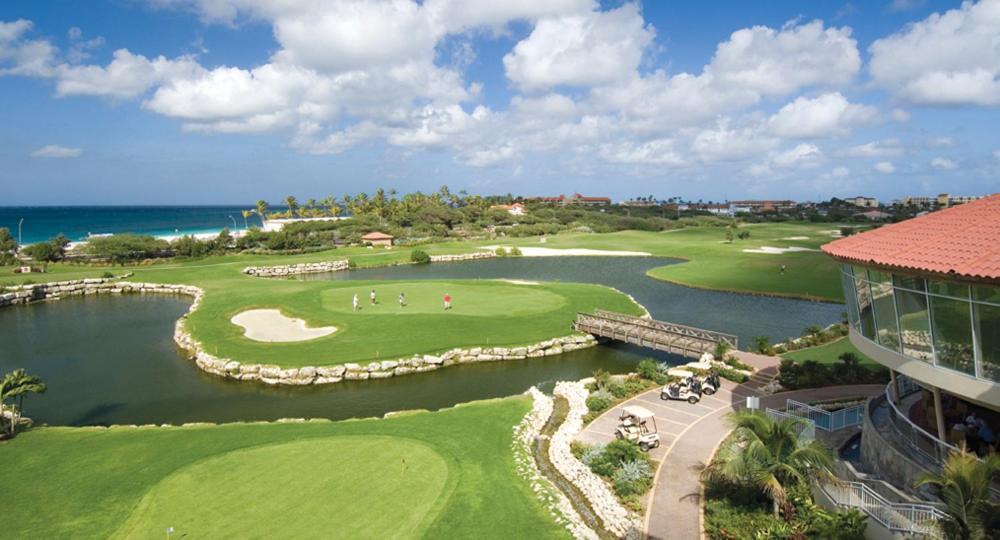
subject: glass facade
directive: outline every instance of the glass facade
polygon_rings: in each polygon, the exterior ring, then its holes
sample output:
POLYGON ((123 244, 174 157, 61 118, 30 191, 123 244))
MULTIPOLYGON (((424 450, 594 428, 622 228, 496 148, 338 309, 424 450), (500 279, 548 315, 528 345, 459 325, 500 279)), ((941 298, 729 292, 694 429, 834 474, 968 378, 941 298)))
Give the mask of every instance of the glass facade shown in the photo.
POLYGON ((843 265, 841 270, 850 324, 860 334, 883 348, 938 366, 1000 383, 1000 287, 974 286, 876 270, 858 266, 843 265))

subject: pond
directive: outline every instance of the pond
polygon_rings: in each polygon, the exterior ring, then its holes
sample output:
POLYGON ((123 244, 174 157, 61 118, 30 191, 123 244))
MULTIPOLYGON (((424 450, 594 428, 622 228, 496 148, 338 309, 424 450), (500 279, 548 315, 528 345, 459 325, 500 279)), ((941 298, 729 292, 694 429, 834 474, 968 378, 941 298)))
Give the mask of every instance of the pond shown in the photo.
MULTIPOLYGON (((335 419, 374 416, 406 409, 438 409, 459 403, 521 393, 534 384, 549 390, 556 380, 583 378, 599 368, 615 373, 629 372, 640 359, 652 356, 674 364, 687 360, 624 345, 606 345, 548 358, 454 366, 429 373, 372 381, 356 381, 321 387, 277 387, 223 380, 203 373, 177 350, 172 340, 173 324, 189 307, 188 299, 152 296, 88 297, 0 309, 0 373, 22 367, 42 377, 50 387, 45 395, 28 397, 25 413, 37 421, 57 425, 131 424, 271 420, 284 417, 321 417, 335 419)), ((776 339, 798 334, 804 326, 837 321, 842 307, 838 305, 702 291, 655 281, 644 276, 645 269, 670 262, 664 260, 611 258, 493 260, 364 270, 321 277, 329 279, 494 278, 577 281, 610 284, 633 295, 659 318, 739 334, 741 342, 761 333, 776 339)))

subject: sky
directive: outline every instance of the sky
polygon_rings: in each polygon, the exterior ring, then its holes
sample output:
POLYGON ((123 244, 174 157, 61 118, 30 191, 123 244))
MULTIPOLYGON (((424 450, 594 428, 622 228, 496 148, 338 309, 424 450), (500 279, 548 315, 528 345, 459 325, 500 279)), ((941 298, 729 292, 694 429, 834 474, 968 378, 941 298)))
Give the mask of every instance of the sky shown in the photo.
POLYGON ((558 0, 384 0, 7 0, 0 4, 0 205, 115 204, 242 204, 259 199, 308 198, 393 188, 401 192, 449 188, 482 194, 648 196, 711 200, 773 198, 813 200, 862 195, 888 200, 940 192, 977 196, 1000 190, 1000 0, 937 2, 929 0, 697 2, 558 0))

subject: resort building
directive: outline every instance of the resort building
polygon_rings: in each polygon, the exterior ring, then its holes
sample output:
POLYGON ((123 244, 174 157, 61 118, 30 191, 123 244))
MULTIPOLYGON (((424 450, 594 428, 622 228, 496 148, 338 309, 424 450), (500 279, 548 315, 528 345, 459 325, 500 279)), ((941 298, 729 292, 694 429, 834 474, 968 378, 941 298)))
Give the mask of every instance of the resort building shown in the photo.
POLYGON ((371 244, 373 246, 391 247, 393 244, 394 236, 377 231, 366 234, 360 238, 365 243, 371 244))
POLYGON ((942 193, 934 197, 912 197, 908 196, 903 199, 903 206, 939 207, 949 207, 955 205, 971 202, 983 198, 980 196, 953 196, 946 193, 942 193))
POLYGON ((852 204, 859 207, 868 208, 879 208, 879 203, 878 199, 869 197, 861 196, 856 196, 845 199, 845 202, 852 204))
POLYGON ((869 402, 861 443, 862 461, 902 490, 910 490, 919 473, 937 469, 950 451, 963 444, 982 454, 997 450, 992 433, 1000 428, 1000 193, 982 199, 830 242, 821 249, 841 263, 840 271, 850 326, 850 340, 861 352, 890 370, 891 380, 884 395, 869 402))
POLYGON ((611 205, 612 201, 609 197, 601 197, 583 196, 577 192, 570 196, 560 195, 556 197, 531 197, 525 198, 526 201, 533 202, 538 202, 550 204, 556 204, 564 206, 576 205, 583 206, 604 206, 611 205))
POLYGON ((786 211, 795 209, 797 205, 795 201, 789 200, 740 200, 736 201, 731 201, 730 204, 734 213, 765 213, 786 211))

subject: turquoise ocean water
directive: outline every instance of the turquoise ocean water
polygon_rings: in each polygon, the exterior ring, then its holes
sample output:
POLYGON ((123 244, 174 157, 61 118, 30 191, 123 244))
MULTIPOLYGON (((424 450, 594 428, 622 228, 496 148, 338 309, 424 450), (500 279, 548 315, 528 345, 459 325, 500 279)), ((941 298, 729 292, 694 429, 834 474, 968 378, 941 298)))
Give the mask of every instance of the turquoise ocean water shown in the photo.
MULTIPOLYGON (((243 207, 233 206, 136 206, 6 207, 0 206, 0 227, 7 227, 13 236, 17 237, 19 220, 23 219, 21 231, 24 244, 42 241, 61 233, 65 235, 72 241, 84 240, 89 234, 134 233, 159 236, 216 232, 227 226, 231 230, 242 230, 245 226, 241 211, 253 207, 248 205, 243 207)), ((260 222, 256 215, 248 218, 249 226, 259 226, 260 222)))

